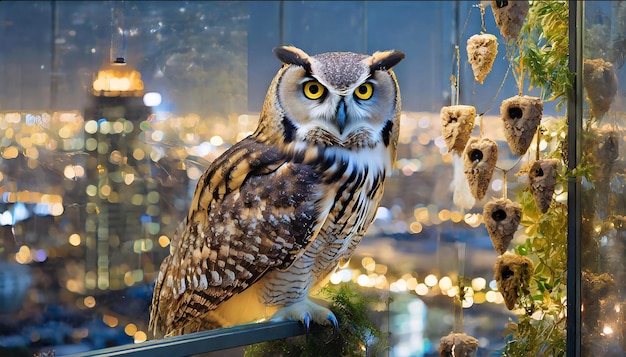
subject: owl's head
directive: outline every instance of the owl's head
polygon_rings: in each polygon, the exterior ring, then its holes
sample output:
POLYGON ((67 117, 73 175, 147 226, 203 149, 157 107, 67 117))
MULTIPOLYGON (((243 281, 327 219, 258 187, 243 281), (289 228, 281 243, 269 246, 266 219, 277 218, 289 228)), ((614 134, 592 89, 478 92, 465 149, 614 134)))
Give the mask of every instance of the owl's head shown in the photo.
POLYGON ((387 146, 390 140, 397 140, 398 123, 400 114, 400 94, 398 84, 391 68, 404 58, 404 53, 396 51, 375 52, 372 56, 348 52, 332 52, 311 56, 296 47, 285 46, 276 48, 274 52, 284 65, 275 77, 268 92, 257 132, 261 135, 267 135, 269 131, 280 134, 284 143, 301 142, 326 146, 338 146, 350 149, 362 147, 372 147, 383 141, 387 146))

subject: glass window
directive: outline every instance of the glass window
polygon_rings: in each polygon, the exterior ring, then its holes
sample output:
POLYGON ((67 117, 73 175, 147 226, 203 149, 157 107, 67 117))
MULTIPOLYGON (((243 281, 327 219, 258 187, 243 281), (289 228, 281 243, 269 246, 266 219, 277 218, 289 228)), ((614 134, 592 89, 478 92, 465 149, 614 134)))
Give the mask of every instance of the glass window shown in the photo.
MULTIPOLYGON (((350 283, 375 301, 368 306, 371 319, 382 332, 388 333, 392 356, 437 356, 441 339, 454 331, 473 336, 481 357, 501 352, 524 333, 517 329, 520 315, 529 326, 555 326, 547 339, 564 355, 565 253, 566 194, 566 170, 557 169, 559 182, 549 202, 550 216, 543 216, 529 189, 530 165, 540 157, 557 159, 565 168, 565 93, 571 77, 560 68, 567 60, 567 2, 550 2, 558 13, 545 6, 530 15, 536 24, 557 24, 552 29, 565 37, 546 37, 527 27, 521 30, 526 42, 504 39, 491 7, 467 1, 0 1, 0 304, 0 355, 30 356, 51 351, 63 355, 153 340, 148 324, 154 283, 180 221, 186 218, 198 180, 215 159, 255 130, 269 85, 282 64, 271 51, 278 45, 294 45, 313 55, 336 50, 367 54, 390 49, 402 50, 407 57, 393 68, 401 89, 402 105, 397 157, 374 221, 350 261, 330 277, 330 287, 350 283), (442 133, 442 107, 472 105, 470 135, 493 140, 498 150, 477 202, 460 208, 455 186, 468 196, 462 147, 455 156, 442 133), (530 95, 525 108, 541 108, 540 140, 534 139, 535 126, 520 151, 509 143, 502 115, 516 116, 516 108, 502 103, 530 95), (498 265, 504 252, 533 261, 536 269, 523 291, 510 303, 496 276, 514 274, 498 265), (466 44, 471 36, 488 33, 498 38, 497 53, 485 79, 476 79, 466 44), (524 203, 508 240, 500 250, 484 224, 516 204, 524 203), (484 206, 502 197, 512 202, 484 216, 484 206), (558 318, 545 325, 542 313, 558 318), (546 232, 553 232, 560 240, 550 240, 546 232), (566 51, 555 57, 552 48, 566 51)), ((624 352, 622 296, 624 215, 623 188, 623 68, 626 50, 623 2, 585 2, 583 77, 586 99, 582 153, 582 217, 583 263, 582 288, 584 351, 590 355, 617 355, 624 352)), ((526 342, 541 349, 543 332, 537 329, 526 342)), ((489 151, 480 151, 468 161, 488 161, 489 151)), ((499 8, 515 2, 492 2, 499 8)))
POLYGON ((622 2, 585 2, 584 13, 583 51, 582 57, 584 94, 586 99, 583 120, 581 168, 588 170, 582 181, 582 217, 581 228, 582 262, 581 294, 582 304, 582 327, 584 332, 582 340, 582 355, 622 355, 625 349, 624 338, 624 244, 626 203, 624 199, 624 127, 625 123, 624 110, 624 84, 626 80, 623 69, 624 61, 624 34, 626 30, 626 5, 622 2))
POLYGON ((247 38, 249 18, 246 2, 62 2, 39 1, 0 3, 0 44, 4 54, 0 58, 0 126, 2 133, 0 168, 2 276, 0 349, 28 355, 53 350, 58 355, 148 340, 147 322, 152 288, 161 261, 167 253, 173 231, 187 211, 196 180, 216 155, 253 128, 256 118, 247 116, 247 38))

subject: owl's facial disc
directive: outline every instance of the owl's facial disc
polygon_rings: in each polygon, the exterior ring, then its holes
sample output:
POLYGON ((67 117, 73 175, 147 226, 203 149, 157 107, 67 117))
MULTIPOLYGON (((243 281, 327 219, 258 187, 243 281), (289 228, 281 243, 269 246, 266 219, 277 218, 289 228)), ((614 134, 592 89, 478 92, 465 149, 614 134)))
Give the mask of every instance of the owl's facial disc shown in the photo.
POLYGON ((299 66, 290 66, 285 72, 279 81, 278 92, 281 108, 286 118, 294 128, 293 135, 297 140, 318 143, 322 143, 326 146, 343 146, 355 142, 354 135, 372 141, 376 140, 394 108, 395 88, 388 74, 384 71, 376 71, 373 76, 369 76, 369 71, 365 72, 364 78, 355 82, 344 88, 333 87, 323 76, 315 73, 308 75, 305 69, 299 66))
POLYGON ((396 104, 399 97, 395 80, 389 69, 399 62, 404 56, 401 52, 395 51, 377 52, 370 56, 347 52, 333 52, 310 56, 303 51, 292 47, 280 47, 274 51, 285 65, 277 81, 278 106, 283 118, 283 122, 288 122, 289 137, 299 141, 329 146, 358 147, 369 146, 384 139, 383 133, 387 132, 389 121, 394 119, 397 111, 396 104))

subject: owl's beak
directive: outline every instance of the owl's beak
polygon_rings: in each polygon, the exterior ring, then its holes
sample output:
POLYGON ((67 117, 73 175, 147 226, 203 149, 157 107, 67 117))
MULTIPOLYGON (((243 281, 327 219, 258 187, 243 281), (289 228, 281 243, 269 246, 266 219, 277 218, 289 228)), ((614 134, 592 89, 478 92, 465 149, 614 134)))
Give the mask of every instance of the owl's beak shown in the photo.
POLYGON ((346 123, 346 117, 347 119, 345 104, 344 99, 340 100, 339 104, 337 108, 337 115, 336 113, 337 122, 340 134, 343 134, 343 130, 345 129, 346 123))

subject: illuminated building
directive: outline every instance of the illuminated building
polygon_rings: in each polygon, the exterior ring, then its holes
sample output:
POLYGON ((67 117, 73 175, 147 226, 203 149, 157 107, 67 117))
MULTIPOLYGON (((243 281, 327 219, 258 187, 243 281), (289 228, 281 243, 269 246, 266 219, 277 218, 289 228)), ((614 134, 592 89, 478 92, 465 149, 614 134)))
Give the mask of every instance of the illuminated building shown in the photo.
POLYGON ((143 123, 150 118, 152 111, 143 101, 144 88, 140 73, 122 60, 103 67, 98 73, 89 96, 91 101, 85 112, 85 151, 89 154, 86 164, 87 177, 85 191, 87 195, 86 218, 85 222, 86 266, 85 284, 87 289, 118 290, 143 280, 141 270, 131 271, 127 253, 139 253, 151 247, 152 241, 159 231, 159 194, 156 190, 157 183, 149 179, 152 167, 146 143, 141 136, 143 123), (121 251, 125 254, 111 254, 115 251, 121 251))

